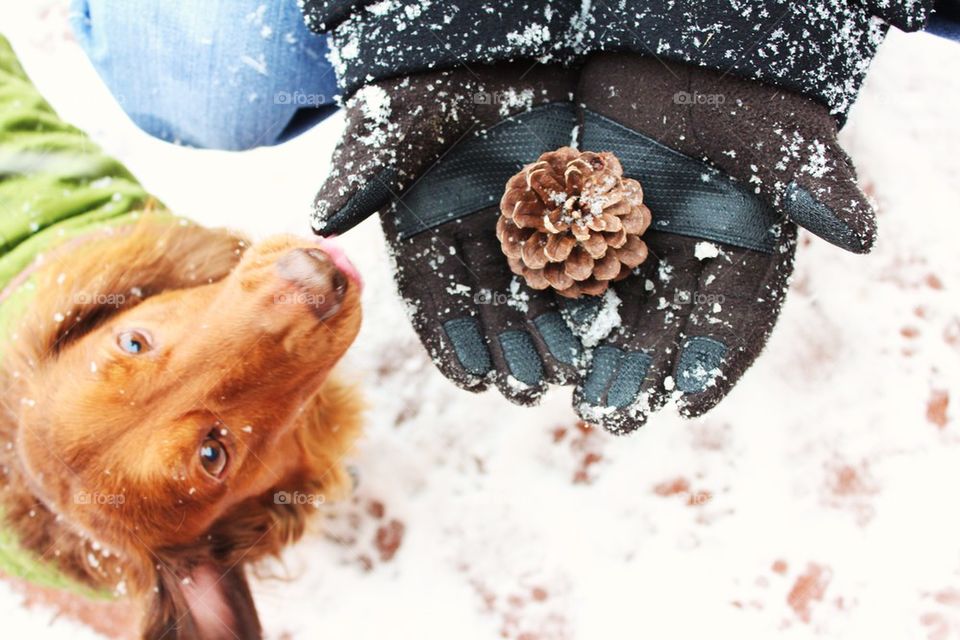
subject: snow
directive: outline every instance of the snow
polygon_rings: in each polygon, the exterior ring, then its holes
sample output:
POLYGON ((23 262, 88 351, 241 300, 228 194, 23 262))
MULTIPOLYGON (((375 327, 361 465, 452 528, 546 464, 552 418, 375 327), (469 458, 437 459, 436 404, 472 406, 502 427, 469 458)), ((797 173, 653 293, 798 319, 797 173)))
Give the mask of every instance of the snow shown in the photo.
MULTIPOLYGON (((253 587, 268 638, 382 639, 386 630, 395 637, 547 640, 710 637, 767 638, 954 638, 960 631, 960 530, 954 488, 959 485, 960 269, 956 253, 960 184, 956 106, 960 90, 960 47, 927 36, 893 34, 881 52, 841 139, 881 211, 878 248, 869 256, 853 256, 804 234, 791 293, 765 354, 726 401, 704 418, 686 422, 667 410, 632 437, 620 438, 576 427, 568 390, 552 390, 538 409, 515 408, 492 391, 478 396, 457 389, 434 369, 403 317, 375 219, 340 238, 366 279, 364 329, 345 366, 366 388, 370 408, 366 435, 348 459, 361 475, 353 501, 324 507, 331 520, 284 554, 283 564, 266 568, 284 579, 258 578, 253 587)), ((48 1, 2 5, 0 21, 41 90, 58 110, 121 159, 173 209, 204 224, 237 226, 257 237, 279 232, 309 233, 310 205, 343 122, 338 115, 285 146, 237 154, 182 149, 153 140, 136 130, 115 105, 67 33, 63 6, 48 1)), ((0 579, 0 613, 6 638, 92 640, 102 636, 42 603, 25 606, 22 592, 0 579)))
POLYGON ((696 243, 694 250, 696 259, 702 261, 706 259, 717 258, 720 254, 720 250, 715 243, 705 241, 696 243))
POLYGON ((521 312, 526 313, 529 307, 530 296, 527 290, 521 289, 521 279, 515 275, 511 280, 509 287, 509 294, 506 300, 507 305, 521 312))
POLYGON ((509 44, 521 48, 526 48, 535 50, 541 46, 550 39, 550 32, 547 26, 534 23, 525 27, 523 33, 513 32, 506 33, 506 39, 509 44))
POLYGON ((366 136, 359 137, 361 143, 371 146, 380 146, 386 141, 386 128, 391 112, 391 99, 385 90, 377 86, 369 85, 359 90, 351 100, 351 104, 357 104, 364 118, 368 123, 370 133, 366 136))
POLYGON ((240 61, 254 70, 258 73, 265 76, 268 75, 267 65, 263 54, 258 54, 258 58, 254 59, 247 55, 240 56, 240 61))
MULTIPOLYGON (((608 289, 604 294, 599 312, 594 316, 588 324, 575 326, 575 331, 584 346, 589 348, 597 345, 621 325, 621 317, 619 313, 619 308, 622 302, 616 292, 612 289, 608 289)), ((568 322, 572 322, 572 318, 568 318, 568 322)))

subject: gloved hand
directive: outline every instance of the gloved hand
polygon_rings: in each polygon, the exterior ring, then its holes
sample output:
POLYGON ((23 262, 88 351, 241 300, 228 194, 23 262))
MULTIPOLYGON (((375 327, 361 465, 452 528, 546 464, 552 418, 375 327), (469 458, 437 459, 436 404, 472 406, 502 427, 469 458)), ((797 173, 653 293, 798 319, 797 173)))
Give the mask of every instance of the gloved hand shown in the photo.
POLYGON ((365 86, 346 103, 347 128, 332 158, 332 171, 316 198, 314 228, 321 235, 342 233, 377 211, 395 262, 395 278, 410 309, 414 326, 442 373, 462 387, 480 391, 492 381, 509 400, 526 404, 535 402, 549 383, 566 384, 576 377, 581 347, 560 315, 555 293, 532 291, 512 275, 495 233, 500 201, 507 180, 522 167, 523 158, 536 159, 541 153, 569 144, 576 122, 572 99, 577 75, 561 67, 513 63, 414 75, 365 86))
POLYGON ((851 161, 837 143, 837 124, 826 107, 793 93, 713 71, 631 54, 597 54, 582 69, 578 98, 583 108, 582 149, 612 151, 620 158, 627 176, 641 181, 654 224, 644 237, 652 255, 635 276, 616 284, 621 324, 593 352, 588 371, 575 392, 575 405, 582 418, 616 431, 632 431, 673 395, 685 416, 701 415, 721 400, 760 353, 777 318, 793 266, 797 223, 838 246, 857 252, 867 252, 875 240, 875 214, 858 187, 851 161))
POLYGON ((874 241, 875 222, 836 135, 888 26, 878 16, 904 29, 920 29, 928 17, 934 0, 900 4, 876 0, 728 4, 703 1, 677 4, 630 0, 624 6, 563 0, 546 7, 524 0, 419 2, 403 0, 367 13, 359 0, 306 0, 304 8, 308 24, 320 31, 332 28, 337 76, 348 93, 365 86, 349 107, 350 129, 335 159, 336 172, 317 199, 319 232, 341 232, 372 211, 379 209, 396 256, 399 287, 413 309, 414 324, 445 374, 467 388, 482 389, 491 376, 509 398, 532 403, 547 382, 578 381, 575 403, 582 416, 616 431, 632 431, 673 394, 685 415, 700 415, 721 400, 759 353, 777 317, 792 266, 797 223, 843 248, 866 252, 874 241), (549 293, 534 293, 509 275, 493 238, 494 206, 507 177, 543 152, 567 144, 567 121, 576 118, 582 149, 615 151, 629 176, 642 180, 655 223, 646 236, 652 258, 600 300, 559 301, 549 293), (591 54, 576 94, 576 117, 561 107, 538 109, 477 138, 469 129, 491 127, 505 114, 525 113, 528 106, 568 102, 572 75, 556 66, 500 72, 503 60, 531 58, 572 64, 591 54), (479 107, 449 109, 472 91, 492 96, 507 86, 527 104, 503 109, 479 107), (390 124, 363 123, 363 117, 376 118, 385 97, 392 103, 390 124), (419 75, 434 68, 457 68, 451 75, 419 75), (525 142, 507 146, 519 131, 531 134, 525 142), (402 192, 403 201, 387 209, 389 198, 402 192), (672 62, 636 57, 654 52, 672 62), (477 78, 468 68, 487 63, 477 78), (530 24, 521 37, 512 25, 530 24))

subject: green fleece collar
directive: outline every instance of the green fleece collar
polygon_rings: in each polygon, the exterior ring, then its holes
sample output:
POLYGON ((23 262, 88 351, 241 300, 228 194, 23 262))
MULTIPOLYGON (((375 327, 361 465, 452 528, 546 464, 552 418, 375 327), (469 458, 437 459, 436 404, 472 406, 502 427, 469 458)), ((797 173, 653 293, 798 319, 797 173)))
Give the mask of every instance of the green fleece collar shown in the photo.
MULTIPOLYGON (((5 292, 0 308, 0 359, 17 323, 37 293, 33 277, 17 278, 29 267, 51 250, 68 240, 106 227, 132 223, 150 200, 150 196, 122 164, 102 152, 84 133, 62 121, 28 79, 7 41, 0 34, 0 290, 5 292)), ((26 580, 37 585, 66 590, 86 597, 111 598, 112 593, 95 591, 60 573, 56 566, 22 547, 14 532, 0 524, 0 572, 26 580)), ((0 504, 0 523, 4 521, 0 504)))

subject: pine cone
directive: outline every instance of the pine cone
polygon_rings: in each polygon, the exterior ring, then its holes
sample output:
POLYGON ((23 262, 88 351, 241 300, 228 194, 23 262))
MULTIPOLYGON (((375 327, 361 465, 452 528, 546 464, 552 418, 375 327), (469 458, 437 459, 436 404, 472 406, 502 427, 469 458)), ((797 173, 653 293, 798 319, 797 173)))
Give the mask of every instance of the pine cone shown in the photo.
POLYGON ((651 212, 643 203, 643 192, 639 181, 624 178, 620 161, 611 153, 580 152, 568 146, 546 153, 509 180, 500 204, 501 214, 497 224, 497 234, 512 271, 522 276, 532 289, 542 290, 552 286, 560 295, 570 298, 604 293, 611 282, 625 278, 647 258, 648 250, 641 236, 651 223, 651 212))

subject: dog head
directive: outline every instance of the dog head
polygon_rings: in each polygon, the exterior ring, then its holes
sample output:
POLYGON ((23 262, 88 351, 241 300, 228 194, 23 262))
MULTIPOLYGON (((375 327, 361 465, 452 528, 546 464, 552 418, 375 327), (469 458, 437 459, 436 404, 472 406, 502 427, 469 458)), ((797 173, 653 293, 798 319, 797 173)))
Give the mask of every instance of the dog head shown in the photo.
POLYGON ((339 491, 347 478, 339 461, 354 435, 358 405, 349 392, 327 377, 357 334, 360 321, 359 285, 351 266, 337 252, 308 240, 280 236, 249 248, 241 238, 197 227, 150 223, 92 240, 59 258, 38 273, 38 296, 16 339, 16 450, 29 491, 80 540, 94 540, 119 558, 126 579, 153 601, 145 624, 148 637, 257 637, 259 629, 242 565, 274 552, 301 533, 311 500, 294 504, 284 495, 322 496, 339 491))

